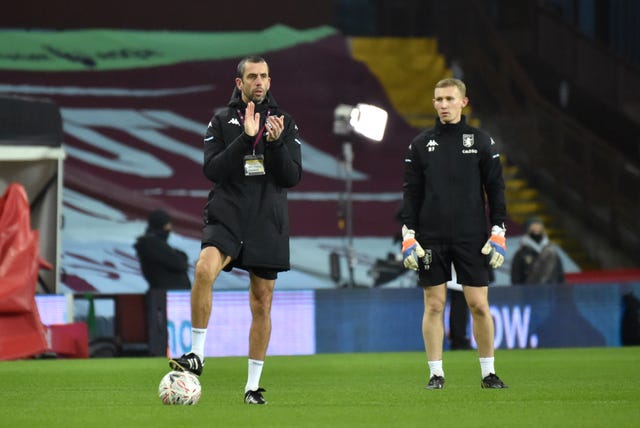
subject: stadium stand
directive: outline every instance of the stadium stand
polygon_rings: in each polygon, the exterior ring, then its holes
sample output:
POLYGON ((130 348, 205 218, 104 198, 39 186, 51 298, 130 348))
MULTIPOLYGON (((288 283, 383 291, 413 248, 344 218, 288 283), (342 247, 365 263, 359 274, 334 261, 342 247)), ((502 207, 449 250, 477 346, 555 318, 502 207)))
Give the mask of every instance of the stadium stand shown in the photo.
MULTIPOLYGON (((435 116, 431 98, 427 96, 416 96, 416 88, 406 83, 420 75, 420 86, 432 87, 440 80, 454 75, 453 71, 447 66, 445 57, 438 49, 438 44, 436 38, 418 37, 351 37, 350 42, 353 57, 365 63, 382 84, 393 106, 412 126, 419 128, 432 126, 435 116)), ((510 222, 507 224, 510 235, 520 234, 520 227, 529 216, 538 215, 546 221, 550 238, 568 251, 573 259, 584 269, 594 266, 577 241, 566 234, 553 217, 545 203, 540 198, 539 191, 533 188, 523 176, 518 167, 508 162, 503 155, 503 163, 510 222)), ((480 119, 474 115, 472 105, 465 107, 464 113, 475 126, 480 126, 480 119)), ((471 93, 472 104, 476 101, 471 93)))
MULTIPOLYGON (((429 123, 432 112, 428 96, 412 104, 411 84, 401 84, 406 77, 419 72, 432 80, 451 72, 450 65, 456 63, 465 71, 464 79, 473 89, 473 111, 468 112, 503 143, 513 232, 524 218, 532 214, 543 216, 552 236, 585 268, 612 268, 636 265, 640 240, 638 228, 639 208, 637 198, 629 198, 624 189, 636 189, 640 185, 636 167, 609 150, 607 142, 544 98, 512 50, 514 45, 535 46, 535 39, 513 37, 514 43, 507 44, 491 19, 502 10, 502 2, 453 0, 448 2, 403 2, 402 6, 378 3, 367 8, 372 23, 364 30, 368 37, 353 37, 328 31, 329 37, 303 37, 299 46, 278 45, 266 30, 252 35, 269 41, 269 57, 273 59, 274 71, 289 81, 276 80, 279 101, 297 113, 310 147, 322 147, 321 154, 331 156, 335 163, 318 166, 313 175, 307 177, 291 203, 297 219, 318 218, 312 229, 303 221, 293 220, 293 233, 303 236, 313 233, 337 236, 335 200, 319 200, 329 193, 341 193, 339 173, 330 177, 314 174, 319 170, 335 172, 339 167, 340 142, 329 133, 332 108, 339 102, 375 102, 392 110, 389 133, 395 141, 408 141, 416 129, 429 123), (459 23, 452 32, 449 22, 459 23), (305 104, 313 98, 313 109, 305 104), (370 61, 377 54, 379 61, 370 61)), ((49 50, 43 53, 77 68, 49 73, 11 69, 0 70, 5 92, 28 89, 46 88, 47 96, 62 104, 68 127, 65 138, 75 154, 67 163, 66 184, 84 198, 73 202, 106 201, 124 209, 126 219, 139 218, 150 201, 160 201, 177 218, 178 231, 196 236, 200 209, 198 195, 207 185, 187 173, 170 182, 111 171, 78 159, 77 154, 88 152, 97 157, 113 156, 86 139, 103 133, 114 141, 126 140, 134 150, 145 149, 176 171, 193 171, 202 127, 215 107, 227 101, 226 81, 221 78, 237 59, 238 50, 228 49, 213 62, 200 58, 178 64, 153 64, 155 50, 150 49, 144 69, 107 70, 102 68, 117 52, 131 53, 126 48, 98 52, 86 61, 63 50, 49 50), (99 111, 114 113, 127 111, 143 123, 135 135, 115 125, 124 116, 108 115, 109 125, 90 123, 89 116, 99 111), (163 142, 188 141, 179 162, 140 136, 151 135, 150 129, 170 135, 163 142), (95 93, 71 94, 67 81, 78 88, 123 90, 130 98, 114 92, 103 98, 95 93), (194 90, 192 94, 142 96, 143 92, 164 91, 167 87, 194 90), (89 63, 93 67, 89 74, 81 67, 89 63)), ((398 201, 398 177, 381 168, 374 172, 368 167, 398 156, 402 149, 386 144, 357 152, 356 164, 369 179, 356 183, 358 193, 380 195, 378 201, 357 201, 356 212, 368 213, 357 221, 357 235, 393 236, 395 224, 392 220, 398 201)), ((102 28, 119 28, 117 16, 89 14, 82 23, 57 15, 53 28, 83 28, 100 23, 102 28)), ((147 9, 144 1, 131 6, 126 25, 132 29, 157 25, 169 30, 176 20, 156 19, 153 25, 141 11, 147 9)), ((28 0, 15 15, 3 17, 0 25, 47 27, 46 21, 28 20, 28 0)), ((106 271, 105 276, 131 274, 122 270, 110 271, 114 259, 91 261, 106 271)), ((201 20, 195 19, 180 28, 219 31, 201 20)), ((263 22, 244 22, 242 31, 262 29, 271 18, 265 15, 263 22)), ((279 27, 277 36, 295 41, 299 35, 294 29, 279 27)), ((314 17, 318 25, 332 21, 331 10, 324 9, 314 17)), ((91 285, 70 273, 67 277, 81 290, 92 291, 91 285)), ((128 266, 127 256, 113 250, 116 265, 128 266)), ((292 21, 295 10, 286 11, 285 22, 292 21)), ((18 54, 3 59, 35 58, 18 54)), ((48 43, 54 40, 53 34, 46 35, 48 43)), ((134 33, 121 40, 134 40, 134 33)), ((68 7, 80 7, 73 0, 68 7)), ((161 49, 162 43, 155 43, 153 48, 161 49)))
MULTIPOLYGON (((629 197, 626 189, 640 188, 640 167, 630 159, 622 157, 609 143, 541 96, 511 48, 514 44, 538 53, 540 38, 525 31, 514 32, 511 39, 499 33, 489 17, 487 2, 475 0, 467 2, 455 1, 438 4, 438 16, 456 17, 458 31, 449 31, 444 19, 435 21, 432 30, 437 35, 440 48, 447 58, 459 58, 465 72, 465 79, 483 95, 476 97, 476 106, 484 126, 504 142, 507 159, 519 168, 523 178, 540 191, 540 196, 556 218, 560 227, 577 241, 596 268, 607 269, 637 266, 640 246, 640 200, 629 197)), ((523 7, 525 17, 537 11, 536 7, 523 7)), ((545 48, 543 52, 559 52, 563 56, 565 51, 545 48)), ((560 45, 567 41, 554 39, 553 43, 560 45)), ((608 79, 607 84, 616 80, 608 79)))

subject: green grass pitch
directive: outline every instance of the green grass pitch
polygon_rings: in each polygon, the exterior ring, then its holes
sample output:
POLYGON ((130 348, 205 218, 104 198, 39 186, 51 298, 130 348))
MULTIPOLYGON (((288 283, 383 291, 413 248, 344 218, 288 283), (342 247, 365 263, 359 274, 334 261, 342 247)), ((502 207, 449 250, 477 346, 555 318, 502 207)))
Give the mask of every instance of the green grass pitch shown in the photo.
POLYGON ((445 390, 431 391, 424 389, 428 374, 423 352, 392 353, 324 354, 310 356, 268 357, 262 379, 268 406, 246 406, 242 401, 247 365, 246 358, 208 358, 202 378, 203 394, 197 406, 164 406, 157 396, 158 382, 169 369, 166 360, 161 358, 123 358, 76 360, 28 360, 0 362, 0 427, 7 427, 261 427, 544 427, 640 427, 640 347, 530 350, 497 350, 496 371, 511 388, 504 390, 481 390, 479 365, 475 351, 451 351, 444 354, 445 390))

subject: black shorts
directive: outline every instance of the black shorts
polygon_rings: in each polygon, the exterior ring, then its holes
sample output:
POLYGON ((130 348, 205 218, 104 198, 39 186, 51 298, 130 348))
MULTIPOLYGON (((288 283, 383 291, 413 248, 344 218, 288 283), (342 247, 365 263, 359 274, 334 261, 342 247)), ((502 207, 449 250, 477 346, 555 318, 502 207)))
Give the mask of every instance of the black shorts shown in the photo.
POLYGON ((261 278, 269 280, 276 280, 278 275, 278 270, 260 267, 241 266, 234 262, 241 256, 242 246, 240 241, 230 232, 228 228, 220 223, 215 223, 211 224, 206 224, 203 228, 202 235, 201 250, 211 246, 215 247, 223 254, 231 257, 232 261, 224 267, 224 271, 228 272, 235 268, 243 269, 252 273, 261 278))
POLYGON ((481 253, 481 249, 485 241, 478 242, 447 244, 439 244, 422 245, 424 249, 431 249, 432 253, 432 261, 428 270, 424 268, 422 261, 419 262, 418 281, 418 286, 425 287, 439 285, 452 280, 451 269, 452 263, 456 271, 457 283, 466 286, 488 286, 490 275, 490 269, 487 256, 481 253))

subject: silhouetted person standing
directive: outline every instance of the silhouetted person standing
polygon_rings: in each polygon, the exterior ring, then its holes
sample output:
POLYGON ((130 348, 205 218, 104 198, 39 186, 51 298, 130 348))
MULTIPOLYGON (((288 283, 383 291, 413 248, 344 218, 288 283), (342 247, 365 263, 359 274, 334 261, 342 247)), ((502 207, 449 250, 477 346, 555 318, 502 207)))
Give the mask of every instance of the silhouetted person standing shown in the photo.
POLYGON ((144 234, 138 237, 134 247, 138 256, 142 272, 149 285, 145 300, 147 327, 147 337, 149 348, 149 354, 153 356, 166 356, 168 343, 166 300, 166 290, 190 290, 190 281, 188 275, 188 257, 184 252, 170 246, 167 241, 172 228, 171 219, 166 211, 159 209, 152 212, 148 218, 148 225, 144 234))

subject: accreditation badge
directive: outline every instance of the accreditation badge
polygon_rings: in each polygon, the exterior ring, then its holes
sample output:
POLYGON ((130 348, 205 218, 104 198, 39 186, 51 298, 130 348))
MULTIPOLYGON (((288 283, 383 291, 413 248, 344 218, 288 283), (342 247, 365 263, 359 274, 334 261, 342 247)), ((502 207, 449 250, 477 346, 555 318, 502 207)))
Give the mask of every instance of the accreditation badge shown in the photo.
POLYGON ((253 154, 244 156, 244 168, 245 176, 265 175, 264 160, 264 156, 260 154, 258 155, 253 154))

